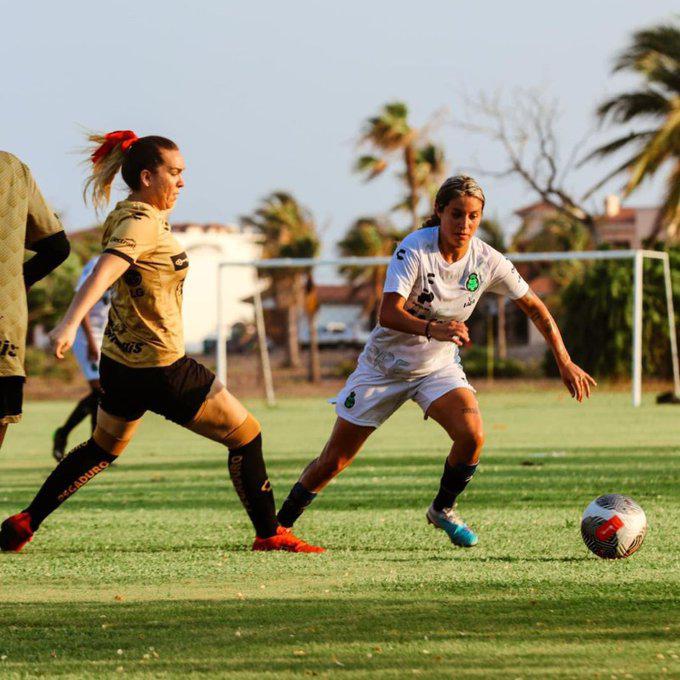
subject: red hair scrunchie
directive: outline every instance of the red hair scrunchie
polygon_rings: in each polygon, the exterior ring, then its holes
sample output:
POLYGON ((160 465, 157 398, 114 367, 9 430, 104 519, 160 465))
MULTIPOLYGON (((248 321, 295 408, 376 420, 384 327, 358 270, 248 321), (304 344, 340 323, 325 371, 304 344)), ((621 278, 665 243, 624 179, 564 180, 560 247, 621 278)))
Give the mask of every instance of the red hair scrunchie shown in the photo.
POLYGON ((94 165, 105 158, 119 143, 123 152, 126 152, 138 139, 137 135, 132 130, 124 130, 111 132, 105 135, 105 141, 92 153, 91 158, 94 165))

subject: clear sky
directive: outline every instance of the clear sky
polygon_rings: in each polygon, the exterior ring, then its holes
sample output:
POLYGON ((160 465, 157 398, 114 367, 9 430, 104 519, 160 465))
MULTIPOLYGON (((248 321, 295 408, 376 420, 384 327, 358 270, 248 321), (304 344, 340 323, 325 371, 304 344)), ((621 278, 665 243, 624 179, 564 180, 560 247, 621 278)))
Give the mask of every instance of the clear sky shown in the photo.
MULTIPOLYGON (((317 217, 327 253, 356 216, 385 212, 399 198, 399 187, 391 175, 366 185, 350 171, 362 122, 385 102, 398 99, 409 103, 414 125, 421 125, 443 106, 462 118, 463 94, 539 86, 561 104, 560 137, 565 151, 595 124, 594 109, 601 99, 631 84, 630 78, 610 76, 611 62, 634 30, 672 17, 678 3, 665 0, 580 0, 550 2, 355 0, 332 3, 315 0, 240 2, 225 0, 174 0, 26 2, 0 1, 3 30, 0 99, 0 147, 15 153, 31 166, 48 200, 63 214, 67 231, 93 225, 95 216, 80 198, 85 171, 76 152, 83 140, 80 126, 106 131, 131 128, 139 134, 162 134, 177 141, 187 161, 186 186, 173 215, 174 221, 233 221, 254 208, 260 198, 275 189, 291 190, 317 217)), ((482 164, 492 170, 503 166, 503 153, 483 139, 447 124, 433 136, 445 146, 452 172, 482 164)), ((513 210, 536 199, 519 182, 480 177, 487 192, 488 211, 500 217, 509 230, 514 223, 513 210)), ((654 204, 660 192, 662 176, 630 199, 632 205, 654 204)), ((606 166, 596 164, 577 172, 571 184, 582 189, 594 182, 606 166)))

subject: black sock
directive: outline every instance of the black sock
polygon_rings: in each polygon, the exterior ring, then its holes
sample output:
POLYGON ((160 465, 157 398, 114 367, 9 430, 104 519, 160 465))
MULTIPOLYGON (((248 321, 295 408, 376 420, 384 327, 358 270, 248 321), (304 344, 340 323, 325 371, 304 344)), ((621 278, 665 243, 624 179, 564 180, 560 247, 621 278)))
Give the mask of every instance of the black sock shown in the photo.
POLYGON ((262 437, 259 433, 252 441, 243 446, 229 450, 228 465, 231 478, 236 491, 254 526, 258 537, 267 538, 276 534, 278 526, 275 511, 274 495, 267 475, 266 468, 262 452, 262 437))
POLYGON ((89 415, 91 414, 93 393, 92 392, 79 401, 63 426, 59 428, 64 436, 68 436, 73 429, 89 415))
POLYGON ((444 472, 441 479, 439 491, 433 502, 434 509, 438 511, 452 507, 455 503, 457 497, 466 487, 477 469, 477 465, 468 465, 464 463, 457 463, 452 466, 445 460, 444 472))
POLYGON ((31 517, 31 524, 34 531, 39 527, 43 520, 57 508, 63 502, 97 474, 107 468, 117 458, 100 448, 92 438, 72 450, 56 467, 45 481, 33 501, 24 511, 29 513, 31 517))
POLYGON ((292 488, 288 496, 285 500, 278 514, 278 520, 281 525, 287 528, 292 527, 295 522, 316 497, 317 493, 309 491, 298 481, 292 488))

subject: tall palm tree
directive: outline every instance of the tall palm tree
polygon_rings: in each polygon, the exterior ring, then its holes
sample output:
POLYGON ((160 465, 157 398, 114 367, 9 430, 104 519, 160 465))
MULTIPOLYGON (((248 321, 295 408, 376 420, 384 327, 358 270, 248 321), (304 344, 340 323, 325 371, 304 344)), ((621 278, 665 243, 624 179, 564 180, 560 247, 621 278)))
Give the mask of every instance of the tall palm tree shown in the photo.
MULTIPOLYGON (((263 258, 291 257, 313 257, 318 253, 319 245, 314 218, 309 210, 300 204, 291 193, 277 190, 263 199, 257 209, 251 214, 241 218, 242 224, 253 228, 262 235, 263 258)), ((303 272, 297 269, 271 269, 268 273, 271 277, 277 305, 287 310, 287 365, 299 368, 300 362, 298 328, 298 312, 303 298, 302 277, 306 275, 308 300, 316 295, 311 270, 303 272)), ((316 337, 316 304, 305 304, 310 330, 310 379, 317 381, 320 377, 320 367, 316 337)))
POLYGON ((440 148, 425 140, 426 130, 413 127, 408 120, 408 107, 402 102, 392 102, 384 105, 377 114, 366 121, 360 139, 360 143, 372 146, 375 153, 360 156, 356 161, 355 170, 365 175, 368 182, 386 171, 394 157, 400 156, 403 161, 404 169, 399 175, 406 187, 406 195, 392 210, 405 210, 410 214, 412 229, 418 228, 420 220, 419 207, 421 200, 424 196, 432 193, 432 187, 445 172, 444 154, 440 148))
POLYGON ((628 178, 624 192, 627 196, 666 163, 670 164, 665 198, 657 221, 657 234, 664 225, 672 238, 680 233, 680 25, 665 24, 639 31, 634 34, 630 45, 620 53, 615 63, 613 72, 631 72, 640 76, 642 81, 637 89, 621 93, 603 102, 596 111, 602 122, 624 124, 635 120, 642 128, 628 133, 594 150, 585 160, 605 157, 625 149, 631 155, 592 189, 591 193, 615 176, 626 174, 628 178))
MULTIPOLYGON (((338 244, 338 248, 342 256, 371 257, 390 256, 394 250, 395 245, 403 235, 385 220, 373 217, 361 217, 352 224, 343 238, 338 244)), ((365 303, 364 312, 369 318, 371 328, 377 323, 378 307, 381 299, 386 270, 386 266, 356 267, 341 267, 341 272, 355 288, 368 285, 369 293, 365 303)))

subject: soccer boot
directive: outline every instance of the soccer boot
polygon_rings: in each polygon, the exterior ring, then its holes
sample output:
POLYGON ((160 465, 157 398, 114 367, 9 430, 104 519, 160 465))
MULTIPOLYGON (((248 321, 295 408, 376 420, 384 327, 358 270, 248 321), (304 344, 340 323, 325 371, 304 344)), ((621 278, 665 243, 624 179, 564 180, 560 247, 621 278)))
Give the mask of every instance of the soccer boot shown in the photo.
POLYGON ((320 553, 325 552, 325 548, 311 545, 296 536, 292 533, 291 529, 279 526, 275 535, 267 538, 256 537, 252 547, 252 551, 268 551, 277 550, 301 553, 320 553))
POLYGON ((471 547, 477 544, 478 540, 477 536, 465 523, 459 516, 454 508, 445 508, 441 511, 436 511, 432 504, 428 509, 426 515, 426 520, 437 528, 445 531, 453 544, 462 547, 471 547))
POLYGON ((67 435, 64 434, 62 428, 57 428, 53 434, 53 442, 52 455, 57 462, 61 462, 65 456, 65 454, 67 443, 67 435))
POLYGON ((31 518, 28 513, 24 512, 8 517, 0 526, 0 550, 11 552, 19 552, 27 542, 31 541, 34 533, 31 527, 31 518))

